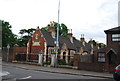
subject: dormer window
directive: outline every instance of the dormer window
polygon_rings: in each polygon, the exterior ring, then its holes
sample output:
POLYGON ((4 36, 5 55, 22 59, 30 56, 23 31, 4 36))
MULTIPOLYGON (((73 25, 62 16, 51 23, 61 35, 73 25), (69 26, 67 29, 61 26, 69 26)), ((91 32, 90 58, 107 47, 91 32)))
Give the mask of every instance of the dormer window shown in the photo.
POLYGON ((120 34, 112 34, 112 41, 120 41, 120 34))

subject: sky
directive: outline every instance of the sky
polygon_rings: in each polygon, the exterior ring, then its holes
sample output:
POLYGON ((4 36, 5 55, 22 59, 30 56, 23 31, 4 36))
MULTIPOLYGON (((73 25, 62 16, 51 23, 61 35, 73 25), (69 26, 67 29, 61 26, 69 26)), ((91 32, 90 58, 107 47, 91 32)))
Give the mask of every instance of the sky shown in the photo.
MULTIPOLYGON (((107 30, 118 26, 118 1, 120 0, 60 0, 60 16, 59 14, 60 20, 59 18, 60 23, 64 23, 69 28, 67 29, 72 29, 73 35, 75 37, 80 40, 81 34, 84 34, 85 40, 88 41, 91 39, 93 39, 99 42, 107 43, 106 42, 106 36, 104 32, 104 30, 107 30)), ((12 29, 13 33, 18 35, 20 34, 18 34, 21 29, 24 29, 37 28, 38 25, 40 27, 44 27, 52 21, 58 22, 58 4, 59 0, 0 0, 0 20, 3 20, 8 22, 12 25, 12 29)))

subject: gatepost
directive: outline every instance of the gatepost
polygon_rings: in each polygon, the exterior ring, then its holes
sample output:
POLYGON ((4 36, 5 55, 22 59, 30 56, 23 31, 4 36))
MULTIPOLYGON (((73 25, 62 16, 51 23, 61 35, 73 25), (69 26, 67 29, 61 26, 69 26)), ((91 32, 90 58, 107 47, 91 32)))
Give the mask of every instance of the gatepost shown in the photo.
POLYGON ((56 55, 55 54, 51 54, 51 66, 54 67, 56 66, 56 55))
POLYGON ((38 64, 40 64, 42 67, 43 63, 43 54, 44 53, 40 52, 37 54, 39 55, 38 64))
POLYGON ((78 53, 76 54, 74 54, 74 60, 73 69, 79 69, 80 59, 80 54, 78 53))

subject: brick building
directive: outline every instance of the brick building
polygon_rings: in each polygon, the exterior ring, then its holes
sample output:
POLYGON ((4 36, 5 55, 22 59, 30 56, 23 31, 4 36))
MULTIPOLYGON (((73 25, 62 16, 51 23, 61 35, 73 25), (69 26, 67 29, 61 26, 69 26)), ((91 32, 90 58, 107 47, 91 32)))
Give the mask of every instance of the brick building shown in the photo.
POLYGON ((96 57, 95 62, 98 63, 103 63, 104 65, 103 69, 105 70, 103 71, 107 71, 112 72, 113 71, 115 66, 119 64, 120 64, 120 26, 118 27, 117 27, 107 30, 103 31, 106 33, 107 45, 107 47, 105 48, 100 49, 96 51, 96 54, 95 57, 96 55, 95 59, 96 57))
MULTIPOLYGON (((54 25, 54 21, 53 24, 52 22, 48 29, 48 31, 44 31, 38 28, 37 28, 33 34, 32 38, 28 41, 27 50, 27 54, 37 54, 41 52, 45 55, 44 60, 44 61, 48 61, 50 59, 48 59, 51 54, 54 53, 55 50, 54 49, 55 45, 56 37, 55 38, 56 34, 54 25)), ((68 32, 68 36, 67 37, 59 36, 59 51, 60 59, 65 59, 66 63, 67 62, 71 59, 73 59, 73 56, 72 58, 70 57, 69 56, 71 56, 75 54, 75 53, 86 54, 93 54, 94 50, 98 49, 98 47, 93 45, 92 40, 90 44, 86 43, 85 40, 84 36, 82 35, 80 39, 81 40, 78 40, 73 37, 72 31, 71 28, 68 32), (66 57, 64 56, 68 56, 68 57, 66 57)))

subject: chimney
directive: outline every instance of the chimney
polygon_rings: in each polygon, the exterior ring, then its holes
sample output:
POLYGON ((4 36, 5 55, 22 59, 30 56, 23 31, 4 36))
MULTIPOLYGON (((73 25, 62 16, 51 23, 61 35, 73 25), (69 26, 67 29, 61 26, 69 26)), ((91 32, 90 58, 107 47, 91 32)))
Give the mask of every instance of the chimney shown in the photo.
POLYGON ((39 26, 37 26, 37 30, 39 30, 39 26))
POLYGON ((104 44, 101 43, 101 48, 104 48, 105 47, 104 44))
POLYGON ((90 39, 90 45, 92 49, 93 47, 93 41, 94 40, 90 39))
POLYGON ((83 45, 84 47, 85 45, 85 43, 84 34, 81 34, 80 42, 81 41, 83 45))
POLYGON ((100 49, 98 40, 96 43, 97 48, 100 49))
POLYGON ((51 33, 52 37, 55 38, 55 30, 54 21, 50 21, 50 25, 48 29, 48 32, 51 33))
POLYGON ((68 29, 68 36, 67 36, 70 40, 73 44, 73 38, 72 29, 68 29))
POLYGON ((81 40, 81 42, 85 42, 84 35, 85 34, 81 34, 80 42, 81 40))

